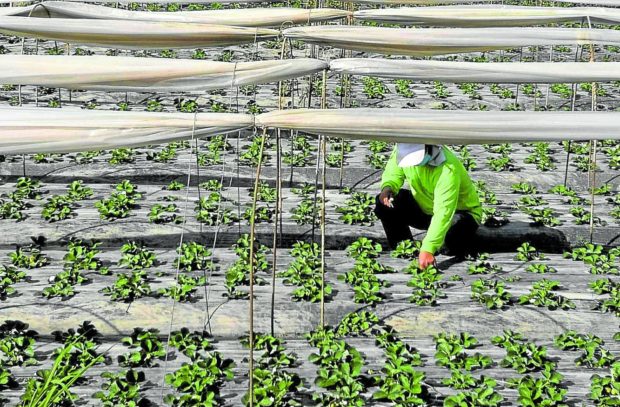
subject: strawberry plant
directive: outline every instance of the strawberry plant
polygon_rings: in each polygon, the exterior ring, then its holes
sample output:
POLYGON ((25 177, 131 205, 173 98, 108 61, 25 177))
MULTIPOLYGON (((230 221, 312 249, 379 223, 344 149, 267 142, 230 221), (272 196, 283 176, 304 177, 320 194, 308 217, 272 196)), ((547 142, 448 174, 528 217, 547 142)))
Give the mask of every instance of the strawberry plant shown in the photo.
POLYGON ((35 357, 35 351, 34 347, 38 336, 37 332, 28 329, 28 324, 19 321, 7 320, 0 326, 0 366, 29 366, 39 364, 35 357))
POLYGON ((515 257, 515 260, 526 262, 536 260, 541 260, 545 259, 544 254, 538 252, 536 248, 528 242, 524 242, 518 249, 517 247, 517 253, 515 257))
POLYGON ((306 225, 314 223, 318 227, 320 220, 320 215, 319 211, 320 207, 318 203, 323 200, 319 198, 316 202, 313 198, 303 198, 300 202, 296 207, 292 209, 292 218, 297 224, 302 225, 306 225))
POLYGON ((160 289, 158 293, 163 296, 172 298, 176 301, 181 302, 191 302, 196 300, 195 294, 198 287, 206 285, 206 279, 203 277, 193 277, 182 274, 179 274, 176 284, 170 287, 160 289))
POLYGON ((20 198, 14 194, 10 194, 9 198, 0 197, 0 219, 12 219, 18 221, 24 220, 26 216, 22 211, 27 208, 27 203, 20 198))
POLYGON ((395 88, 397 93, 402 96, 406 98, 412 98, 414 97, 414 93, 412 89, 411 88, 412 84, 411 80, 402 79, 399 79, 395 80, 395 88))
POLYGON ((541 307, 545 307, 550 310, 554 310, 559 308, 566 310, 575 308, 575 304, 568 299, 553 292, 559 289, 560 285, 559 281, 543 279, 534 283, 529 294, 523 295, 519 297, 519 304, 532 304, 541 307))
POLYGON ((378 256, 383 251, 381 244, 374 242, 370 239, 365 237, 360 237, 354 242, 349 245, 346 249, 346 254, 356 260, 362 258, 374 258, 378 256))
POLYGON ((547 171, 552 170, 556 168, 554 161, 550 154, 549 149, 549 143, 544 143, 540 142, 538 143, 534 143, 534 149, 532 153, 525 158, 525 163, 531 163, 535 164, 537 169, 541 171, 547 171))
POLYGON ((497 336, 492 338, 492 343, 506 350, 506 357, 500 362, 500 366, 505 367, 510 367, 522 374, 528 372, 536 371, 544 369, 547 364, 553 364, 547 357, 547 349, 529 342, 520 334, 505 329, 503 336, 497 336))
POLYGON ((221 202, 222 198, 219 192, 213 192, 207 197, 201 197, 195 207, 197 221, 210 226, 217 225, 230 225, 238 220, 235 214, 230 210, 221 208, 221 202))
POLYGON ((506 289, 504 284, 496 280, 485 280, 479 279, 472 282, 471 289, 471 298, 486 306, 489 309, 502 309, 511 304, 511 294, 506 289))
POLYGON ((199 270, 210 270, 214 267, 211 259, 212 255, 211 251, 204 246, 196 242, 185 242, 177 250, 179 257, 175 263, 181 270, 189 272, 199 270))
POLYGON ((337 278, 353 286, 354 292, 354 299, 355 303, 374 304, 381 302, 384 296, 380 293, 381 287, 387 286, 387 282, 383 281, 376 277, 375 273, 384 271, 385 269, 377 263, 375 259, 366 257, 360 257, 356 262, 353 269, 337 278))
MULTIPOLYGON (((264 182, 260 182, 258 189, 257 200, 267 203, 272 203, 276 201, 276 188, 270 187, 268 183, 264 182)), ((250 192, 250 196, 253 194, 253 188, 250 192)))
POLYGON ((193 361, 195 361, 206 356, 200 352, 211 351, 213 348, 209 340, 209 334, 205 331, 200 332, 198 331, 191 332, 186 328, 181 328, 181 330, 172 332, 170 338, 169 344, 178 350, 193 361))
POLYGON ((122 343, 130 348, 136 350, 118 356, 118 361, 121 366, 132 367, 150 367, 155 365, 157 359, 163 360, 166 354, 165 347, 158 337, 159 331, 155 329, 144 330, 136 327, 131 335, 122 339, 122 343))
POLYGON ((571 252, 564 252, 564 258, 570 258, 576 261, 582 261, 587 265, 591 266, 590 271, 591 274, 619 274, 620 272, 616 264, 616 259, 620 257, 620 251, 616 248, 607 250, 602 246, 589 243, 583 246, 574 248, 571 252))
MULTIPOLYGON (((239 299, 248 298, 248 293, 236 289, 240 285, 249 285, 250 281, 249 275, 250 271, 250 245, 249 236, 245 233, 237 242, 234 247, 235 252, 238 258, 232 266, 227 270, 225 278, 226 278, 225 286, 227 290, 226 297, 233 299, 239 299)), ((254 283, 260 285, 265 284, 264 280, 255 274, 261 271, 266 272, 269 267, 266 255, 268 248, 263 245, 259 245, 256 241, 252 243, 254 246, 254 258, 253 260, 255 273, 254 276, 254 283)))
POLYGON ((501 405, 503 398, 499 393, 495 391, 496 381, 485 376, 483 383, 467 391, 458 393, 452 396, 448 396, 444 401, 444 407, 483 406, 495 407, 501 405))
POLYGON ((185 188, 185 184, 181 183, 183 182, 175 181, 171 181, 165 188, 166 190, 171 191, 179 191, 185 188))
POLYGON ((131 241, 124 244, 121 248, 121 258, 118 264, 121 267, 128 268, 132 270, 142 270, 151 267, 156 264, 156 257, 154 252, 146 248, 142 242, 131 241))
POLYGON ((386 327, 386 329, 377 333, 375 337, 376 343, 385 353, 386 361, 381 371, 384 375, 375 377, 376 384, 380 389, 373 393, 374 400, 391 402, 398 406, 407 406, 426 405, 431 401, 428 387, 424 382, 425 376, 423 372, 415 370, 414 366, 422 366, 421 355, 415 349, 401 341, 392 329, 386 327))
MULTIPOLYGON (((574 223, 578 225, 589 225, 592 219, 589 210, 581 206, 574 206, 569 209, 570 214, 575 216, 574 223)), ((594 225, 602 226, 606 224, 600 217, 595 216, 592 221, 594 225)))
POLYGON ((611 367, 609 376, 601 376, 596 374, 591 377, 590 392, 590 399, 594 401, 597 406, 612 406, 617 403, 618 399, 620 396, 620 362, 615 362, 611 367))
POLYGON ((221 404, 219 400, 219 388, 224 380, 232 380, 234 376, 233 369, 235 365, 233 361, 229 359, 225 359, 217 352, 212 352, 204 356, 189 364, 185 363, 176 371, 165 375, 165 382, 172 387, 178 394, 170 394, 165 396, 164 401, 167 404, 175 407, 196 406, 213 406, 221 404))
POLYGON ((608 312, 612 313, 617 316, 620 316, 620 290, 617 286, 609 292, 609 297, 598 301, 595 309, 599 310, 603 312, 608 312))
POLYGON ((367 225, 372 226, 376 218, 373 211, 374 203, 374 198, 369 194, 362 192, 354 192, 349 199, 345 200, 345 206, 337 206, 336 211, 342 214, 339 218, 346 224, 353 225, 351 224, 367 225))
POLYGON ((15 288, 11 285, 27 279, 27 275, 26 272, 19 270, 12 266, 0 265, 0 300, 3 301, 16 292, 15 288))
POLYGON ((128 180, 124 180, 115 187, 116 192, 113 192, 110 197, 96 202, 95 205, 100 214, 101 219, 106 219, 111 221, 116 219, 129 217, 130 211, 136 207, 136 200, 142 198, 141 194, 137 192, 137 187, 128 180))
POLYGON ((411 240, 407 239, 398 243, 395 249, 392 251, 391 256, 395 258, 413 259, 418 257, 421 246, 421 241, 415 240, 411 240))
POLYGON ((31 269, 43 267, 49 263, 49 258, 42 254, 40 246, 35 244, 31 244, 27 246, 17 246, 15 251, 8 254, 12 264, 17 267, 31 269))
MULTIPOLYGON (((119 148, 110 151, 111 155, 108 161, 110 164, 117 165, 128 163, 133 163, 135 160, 135 153, 134 149, 130 148, 119 148)), ((149 108, 147 104, 147 111, 149 108)), ((157 110, 152 110, 155 111, 157 110)))
POLYGON ((18 178, 15 186, 14 197, 21 199, 41 199, 41 191, 40 189, 41 185, 40 181, 32 179, 28 177, 22 177, 18 178))
POLYGON ((379 319, 374 313, 367 311, 360 311, 358 312, 353 312, 346 314, 336 328, 335 332, 338 336, 361 335, 368 333, 375 324, 379 323, 379 319))
POLYGON ((518 183, 512 184, 511 188, 513 192, 521 194, 532 195, 537 194, 538 192, 536 187, 529 183, 525 182, 520 182, 518 183))
POLYGON ((255 223, 271 222, 274 212, 275 211, 265 206, 258 206, 253 214, 252 212, 252 208, 247 208, 242 217, 250 223, 251 223, 253 218, 255 223))
POLYGON ((65 270, 95 271, 103 275, 109 274, 109 270, 108 267, 104 267, 102 261, 96 256, 101 252, 98 248, 100 244, 99 242, 93 241, 89 243, 81 240, 82 239, 71 238, 68 243, 67 248, 67 252, 63 258, 65 270))
POLYGON ((204 182, 200 184, 200 187, 205 189, 205 190, 213 192, 220 191, 224 188, 223 187, 220 181, 213 179, 214 180, 209 180, 204 182))
POLYGON ((179 210, 177 205, 173 203, 167 204, 169 205, 156 204, 151 207, 148 216, 149 222, 159 224, 168 224, 166 223, 181 224, 183 221, 183 217, 178 214, 179 210))
MULTIPOLYGON (((299 389, 302 383, 301 379, 297 374, 288 372, 286 368, 292 366, 296 360, 296 355, 286 352, 283 341, 270 335, 254 333, 254 349, 263 351, 257 362, 257 366, 254 370, 253 375, 253 405, 262 405, 295 406, 301 405, 296 398, 299 389)), ((250 396, 248 391, 241 400, 245 405, 249 405, 250 396)), ((249 347, 249 338, 242 338, 242 343, 245 347, 249 347)))
POLYGON ((363 87, 363 93, 370 99, 383 99, 386 93, 389 93, 389 90, 385 84, 380 80, 374 77, 365 77, 362 79, 363 87))
POLYGON ((332 288, 330 284, 326 283, 322 291, 321 282, 321 270, 320 251, 319 246, 315 243, 311 243, 299 242, 294 243, 291 252, 294 259, 286 271, 279 274, 279 276, 284 278, 283 283, 286 285, 293 285, 298 287, 292 293, 293 300, 299 301, 320 302, 322 294, 328 299, 332 292, 332 288))
POLYGON ((405 270, 405 272, 412 274, 412 277, 406 285, 413 288, 413 292, 410 301, 419 305, 426 306, 428 305, 433 306, 437 305, 437 300, 441 298, 445 298, 445 294, 440 290, 447 285, 442 281, 442 275, 434 266, 430 266, 425 269, 420 269, 417 264, 417 261, 413 261, 405 270))
POLYGON ((309 360, 320 367, 315 382, 318 387, 328 390, 328 392, 314 394, 313 399, 321 405, 340 406, 360 406, 364 404, 362 394, 366 387, 366 379, 360 374, 365 361, 357 350, 342 340, 336 339, 333 331, 325 329, 320 329, 311 333, 306 336, 312 346, 317 348, 319 352, 310 354, 309 360))
POLYGON ((483 274, 498 273, 502 271, 502 267, 499 265, 493 265, 488 261, 487 261, 489 257, 488 253, 483 253, 478 256, 476 262, 469 263, 468 268, 468 274, 474 275, 475 274, 483 274))
POLYGON ((50 222, 54 222, 66 219, 70 217, 73 213, 72 206, 73 202, 69 197, 62 195, 57 196, 50 196, 47 200, 42 211, 42 218, 50 222))
POLYGON ((119 301, 131 302, 138 298, 150 295, 151 294, 151 290, 146 271, 140 270, 135 270, 130 274, 126 274, 124 273, 118 274, 116 282, 111 286, 106 287, 101 290, 105 295, 110 295, 112 300, 119 301))
POLYGON ((105 372, 100 375, 107 381, 102 384, 103 391, 96 392, 93 396, 93 398, 99 399, 103 407, 129 406, 138 407, 146 407, 152 404, 140 394, 140 383, 145 382, 145 376, 143 372, 131 369, 117 373, 105 372))
POLYGON ((472 355, 467 354, 465 350, 474 348, 478 343, 477 339, 465 332, 458 334, 451 334, 441 333, 434 336, 436 350, 435 355, 436 364, 440 366, 446 367, 452 370, 461 369, 468 371, 490 367, 493 363, 492 359, 479 353, 475 353, 472 355))
POLYGON ((543 274, 548 273, 556 273, 557 271, 555 268, 548 265, 544 263, 531 263, 533 264, 529 264, 525 270, 528 272, 535 273, 543 274))
POLYGON ((563 376, 554 369, 553 365, 547 364, 541 374, 542 378, 537 378, 527 375, 521 378, 509 380, 508 386, 516 388, 519 394, 518 401, 521 406, 533 407, 544 406, 567 406, 564 403, 567 390, 562 387, 562 382, 563 376))
MULTIPOLYGON (((252 139, 252 143, 248 146, 244 148, 244 152, 240 154, 239 159, 241 164, 254 166, 257 166, 261 157, 260 156, 262 137, 260 136, 256 136, 252 139)), ((262 158, 264 164, 268 158, 267 149, 271 147, 271 142, 267 139, 265 142, 262 158)))
POLYGON ((613 355, 610 351, 603 347, 604 341, 595 335, 591 334, 580 334, 574 331, 570 330, 558 335, 554 339, 554 343, 556 347, 562 350, 580 350, 584 352, 575 360, 576 366, 584 366, 590 368, 599 368, 611 366, 615 359, 613 355))

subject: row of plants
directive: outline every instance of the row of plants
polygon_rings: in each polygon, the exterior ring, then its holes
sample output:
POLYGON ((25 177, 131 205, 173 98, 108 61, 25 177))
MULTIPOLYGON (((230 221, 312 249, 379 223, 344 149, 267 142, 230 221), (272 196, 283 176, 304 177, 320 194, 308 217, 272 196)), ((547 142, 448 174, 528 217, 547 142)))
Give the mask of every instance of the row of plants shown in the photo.
POLYGON ((291 255, 293 260, 289 265, 286 271, 279 273, 278 276, 283 278, 283 284, 296 286, 292 293, 292 300, 297 301, 320 302, 322 297, 327 300, 331 297, 332 291, 332 286, 326 282, 324 286, 321 274, 321 258, 319 245, 316 243, 309 243, 300 241, 293 244, 291 251, 291 255))
POLYGON ((376 243, 366 237, 361 237, 346 248, 347 255, 355 260, 355 264, 351 270, 337 277, 353 287, 354 295, 354 302, 372 305, 376 304, 382 301, 385 296, 380 292, 382 287, 388 286, 387 282, 378 278, 375 274, 390 273, 395 271, 390 268, 383 266, 375 259, 383 250, 380 244, 376 243))

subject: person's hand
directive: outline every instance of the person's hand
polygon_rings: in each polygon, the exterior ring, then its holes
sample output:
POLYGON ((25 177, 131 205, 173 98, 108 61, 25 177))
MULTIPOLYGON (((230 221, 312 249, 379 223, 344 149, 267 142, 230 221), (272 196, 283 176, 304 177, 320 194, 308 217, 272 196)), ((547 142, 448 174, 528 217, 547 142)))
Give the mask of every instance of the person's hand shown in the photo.
POLYGON ((436 264, 436 260, 433 254, 429 252, 423 251, 421 251, 419 255, 418 261, 420 269, 424 270, 425 269, 429 266, 431 265, 435 266, 436 264))
POLYGON ((392 208, 393 206, 392 202, 393 196, 393 192, 391 188, 389 187, 385 187, 381 192, 379 198, 379 200, 384 206, 392 208))

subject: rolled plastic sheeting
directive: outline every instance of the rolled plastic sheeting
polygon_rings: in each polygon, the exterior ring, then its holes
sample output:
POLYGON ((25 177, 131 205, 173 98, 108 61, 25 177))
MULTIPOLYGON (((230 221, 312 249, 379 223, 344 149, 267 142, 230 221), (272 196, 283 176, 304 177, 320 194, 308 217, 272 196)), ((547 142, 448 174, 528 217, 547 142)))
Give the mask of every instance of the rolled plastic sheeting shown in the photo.
POLYGON ((580 44, 620 45, 620 31, 600 29, 540 28, 470 28, 397 28, 352 26, 311 26, 307 27, 294 27, 282 31, 287 38, 301 40, 309 43, 367 52, 420 56, 425 56, 505 49, 526 46, 561 45, 580 44))
POLYGON ((553 0, 560 3, 564 3, 581 4, 601 6, 608 7, 620 7, 620 1, 618 0, 553 0))
POLYGON ((195 137, 203 137, 241 130, 253 125, 253 116, 244 114, 222 113, 200 113, 196 114, 77 110, 55 109, 0 108, 0 154, 46 153, 76 152, 127 147, 135 147, 174 141, 191 139, 193 132, 195 137))
POLYGON ((78 89, 133 92, 202 91, 254 84, 273 82, 307 75, 328 68, 328 63, 314 59, 298 59, 231 63, 195 60, 99 56, 46 56, 24 55, 0 55, 0 83, 78 89))
POLYGON ((415 7, 361 10, 353 14, 356 19, 390 23, 414 25, 429 25, 455 27, 490 27, 535 25, 589 19, 593 22, 616 24, 620 21, 620 9, 585 7, 531 7, 488 5, 478 5, 474 6, 415 7))
POLYGON ((454 4, 459 4, 480 3, 493 2, 496 0, 352 0, 352 3, 359 4, 389 5, 431 5, 454 4))
POLYGON ((145 21, 178 22, 242 26, 247 27, 280 27, 283 23, 302 24, 336 19, 350 16, 351 12, 335 9, 264 8, 211 10, 199 11, 157 12, 125 10, 98 5, 66 2, 67 1, 50 1, 27 7, 16 7, 15 13, 5 15, 13 15, 37 17, 122 20, 145 21))
POLYGON ((475 144, 520 142, 605 139, 620 140, 620 112, 515 112, 493 111, 489 112, 467 111, 414 110, 393 108, 383 109, 363 109, 318 110, 310 109, 283 110, 263 114, 256 116, 256 126, 261 127, 291 129, 313 134, 354 139, 370 139, 394 142, 440 144, 475 144))
POLYGON ((437 80, 456 83, 467 82, 490 83, 557 83, 602 82, 620 80, 620 62, 571 62, 555 63, 551 62, 505 63, 486 63, 422 60, 398 60, 374 58, 345 58, 330 61, 330 70, 341 73, 423 81, 437 80))
POLYGON ((2 16, 0 20, 0 33, 11 35, 67 42, 73 44, 79 44, 128 49, 153 49, 188 48, 235 45, 278 37, 279 31, 265 28, 253 28, 190 23, 166 22, 154 22, 115 20, 49 19, 8 16, 2 16))

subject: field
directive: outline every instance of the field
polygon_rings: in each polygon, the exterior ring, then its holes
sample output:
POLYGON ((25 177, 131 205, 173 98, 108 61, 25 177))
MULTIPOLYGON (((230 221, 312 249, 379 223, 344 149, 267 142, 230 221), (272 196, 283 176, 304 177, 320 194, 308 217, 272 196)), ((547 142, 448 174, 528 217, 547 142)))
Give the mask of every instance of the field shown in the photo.
MULTIPOLYGON (((190 141, 96 152, 2 156, 0 170, 0 406, 87 405, 97 406, 166 405, 183 406, 248 405, 249 371, 253 368, 254 405, 389 406, 437 405, 456 406, 611 406, 620 404, 620 280, 620 180, 620 144, 616 141, 599 142, 593 155, 591 143, 538 143, 452 146, 477 183, 487 222, 478 235, 479 257, 462 259, 439 255, 437 268, 420 270, 415 263, 423 231, 414 231, 415 241, 390 252, 381 225, 372 212, 383 166, 393 145, 376 141, 327 140, 325 179, 324 287, 321 278, 321 209, 322 183, 320 143, 316 136, 269 129, 262 159, 260 129, 190 141), (252 251, 249 236, 258 161, 262 162, 255 215, 256 243, 252 251), (281 217, 276 215, 278 177, 281 181, 281 217), (250 269, 255 270, 254 297, 250 306, 250 269), (255 333, 253 354, 247 346, 251 322, 255 333), (63 402, 48 403, 55 388, 63 402)), ((571 110, 591 110, 591 84, 535 85, 417 82, 327 72, 324 99, 327 108, 355 107, 462 110, 571 110)), ((0 105, 56 109, 260 113, 284 107, 322 107, 321 73, 296 80, 208 92, 168 93, 115 93, 2 85, 0 105)), ((187 58, 235 62, 280 58, 281 39, 240 46, 193 50, 125 51, 25 39, 24 54, 122 55, 152 58, 187 58)), ((435 58, 463 61, 563 61, 590 60, 589 47, 559 46, 454 55, 435 58)), ((316 56, 327 61, 345 56, 373 58, 380 55, 311 46, 295 41, 289 51, 294 58, 316 56)), ((597 84, 596 110, 620 110, 620 82, 597 84)), ((0 54, 21 54, 21 38, 0 35, 0 54)), ((594 47, 596 61, 620 61, 620 47, 594 47)), ((158 11, 155 5, 136 4, 134 9, 158 11)))

